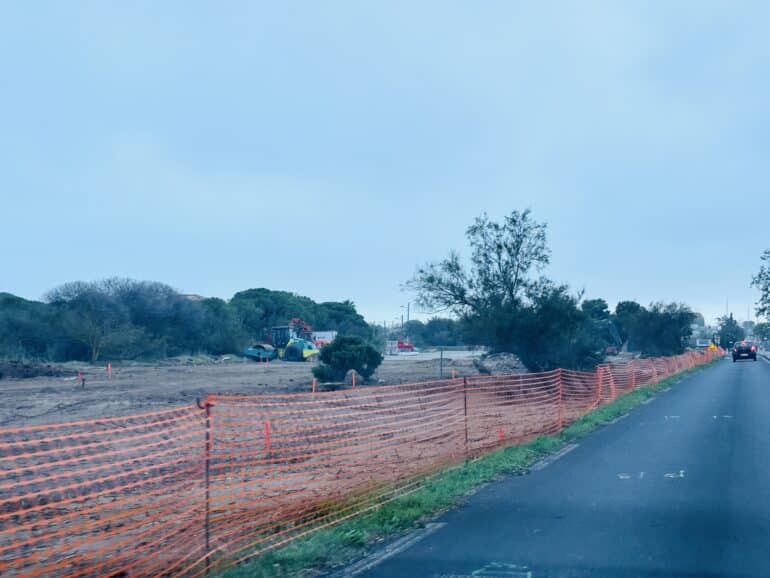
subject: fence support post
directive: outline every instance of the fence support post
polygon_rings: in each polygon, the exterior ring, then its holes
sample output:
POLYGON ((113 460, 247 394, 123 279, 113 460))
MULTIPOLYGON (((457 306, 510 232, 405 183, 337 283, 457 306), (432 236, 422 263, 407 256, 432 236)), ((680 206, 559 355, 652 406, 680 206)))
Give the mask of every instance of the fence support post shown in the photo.
POLYGON ((468 425, 468 419, 467 396, 467 377, 463 377, 463 392, 464 414, 464 436, 465 450, 466 460, 469 456, 469 448, 468 425))
POLYGON ((271 434, 270 421, 268 420, 263 422, 263 430, 264 438, 265 452, 268 458, 270 457, 271 449, 271 434))
POLYGON ((630 376, 631 388, 635 390, 637 385, 636 380, 636 372, 634 362, 633 360, 629 362, 628 366, 630 370, 631 375, 630 376))
POLYGON ((205 562, 205 567, 206 577, 210 572, 211 561, 209 556, 210 552, 210 514, 211 510, 210 503, 210 466, 212 446, 211 419, 211 407, 215 404, 210 395, 207 394, 201 403, 200 399, 196 400, 197 406, 205 411, 205 466, 204 473, 205 495, 205 518, 204 522, 205 540, 205 551, 206 555, 205 562))
POLYGON ((610 364, 607 368, 609 377, 609 381, 612 400, 615 400, 617 396, 616 384, 614 379, 614 375, 612 371, 612 367, 610 364))
POLYGON ((560 367, 558 370, 558 385, 559 389, 558 406, 558 431, 561 432, 563 428, 563 385, 562 370, 560 367))
POLYGON ((601 404, 602 397, 601 399, 603 381, 604 367, 600 365, 596 367, 597 387, 597 399, 596 404, 598 408, 601 404))

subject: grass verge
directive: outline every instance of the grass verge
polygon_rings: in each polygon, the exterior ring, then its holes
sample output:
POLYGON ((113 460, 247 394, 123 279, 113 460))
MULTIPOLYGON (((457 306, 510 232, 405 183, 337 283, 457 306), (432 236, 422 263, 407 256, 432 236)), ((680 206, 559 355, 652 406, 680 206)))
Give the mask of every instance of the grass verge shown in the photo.
POLYGON ((589 413, 556 435, 539 437, 528 442, 494 450, 480 457, 441 471, 425 479, 418 491, 388 503, 375 510, 318 531, 299 539, 280 549, 266 553, 244 564, 228 569, 221 574, 222 578, 310 577, 349 563, 362 555, 367 548, 422 525, 440 513, 456 505, 482 485, 508 474, 523 473, 536 461, 589 433, 597 427, 627 413, 633 408, 686 375, 704 369, 711 364, 706 364, 665 379, 655 385, 632 391, 589 413))

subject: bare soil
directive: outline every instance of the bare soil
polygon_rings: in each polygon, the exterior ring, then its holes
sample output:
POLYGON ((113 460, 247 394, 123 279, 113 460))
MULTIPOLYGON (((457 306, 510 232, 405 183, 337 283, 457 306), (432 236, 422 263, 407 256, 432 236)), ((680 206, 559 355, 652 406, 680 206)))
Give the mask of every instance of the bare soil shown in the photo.
MULTIPOLYGON (((46 367, 45 375, 26 378, 0 378, 0 427, 20 426, 117 416, 190 404, 207 393, 250 394, 309 391, 312 383, 312 364, 278 361, 262 364, 235 357, 215 358, 177 358, 157 363, 113 363, 112 377, 108 378, 106 365, 97 366, 83 363, 69 363, 46 367), (85 388, 78 381, 78 371, 85 377, 85 388)), ((387 356, 369 385, 389 384, 440 379, 441 364, 439 351, 411 355, 387 356)), ((478 359, 478 352, 462 351, 445 351, 443 363, 443 377, 451 377, 452 369, 458 377, 480 374, 473 360, 478 359)))

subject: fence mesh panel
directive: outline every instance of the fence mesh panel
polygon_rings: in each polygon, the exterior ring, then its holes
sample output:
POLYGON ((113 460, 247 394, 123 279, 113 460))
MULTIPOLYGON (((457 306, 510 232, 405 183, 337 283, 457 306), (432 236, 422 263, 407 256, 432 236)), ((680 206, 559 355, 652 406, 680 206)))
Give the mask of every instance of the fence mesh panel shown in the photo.
POLYGON ((591 410, 627 392, 712 360, 719 352, 706 351, 597 367, 593 372, 561 370, 533 374, 493 375, 318 393, 240 396, 210 395, 200 405, 113 418, 50 425, 0 429, 0 574, 10 576, 202 576, 418 490, 427 474, 500 446, 557 432, 591 410))

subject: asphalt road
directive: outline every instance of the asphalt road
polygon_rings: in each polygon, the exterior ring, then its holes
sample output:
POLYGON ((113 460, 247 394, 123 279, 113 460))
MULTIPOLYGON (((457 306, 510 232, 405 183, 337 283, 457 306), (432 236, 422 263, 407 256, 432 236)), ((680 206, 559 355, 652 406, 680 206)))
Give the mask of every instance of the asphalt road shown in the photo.
POLYGON ((770 363, 761 359, 756 362, 719 361, 716 366, 690 376, 619 421, 585 437, 576 448, 543 469, 486 486, 463 505, 437 520, 445 525, 359 575, 373 577, 552 577, 770 577, 770 363))

